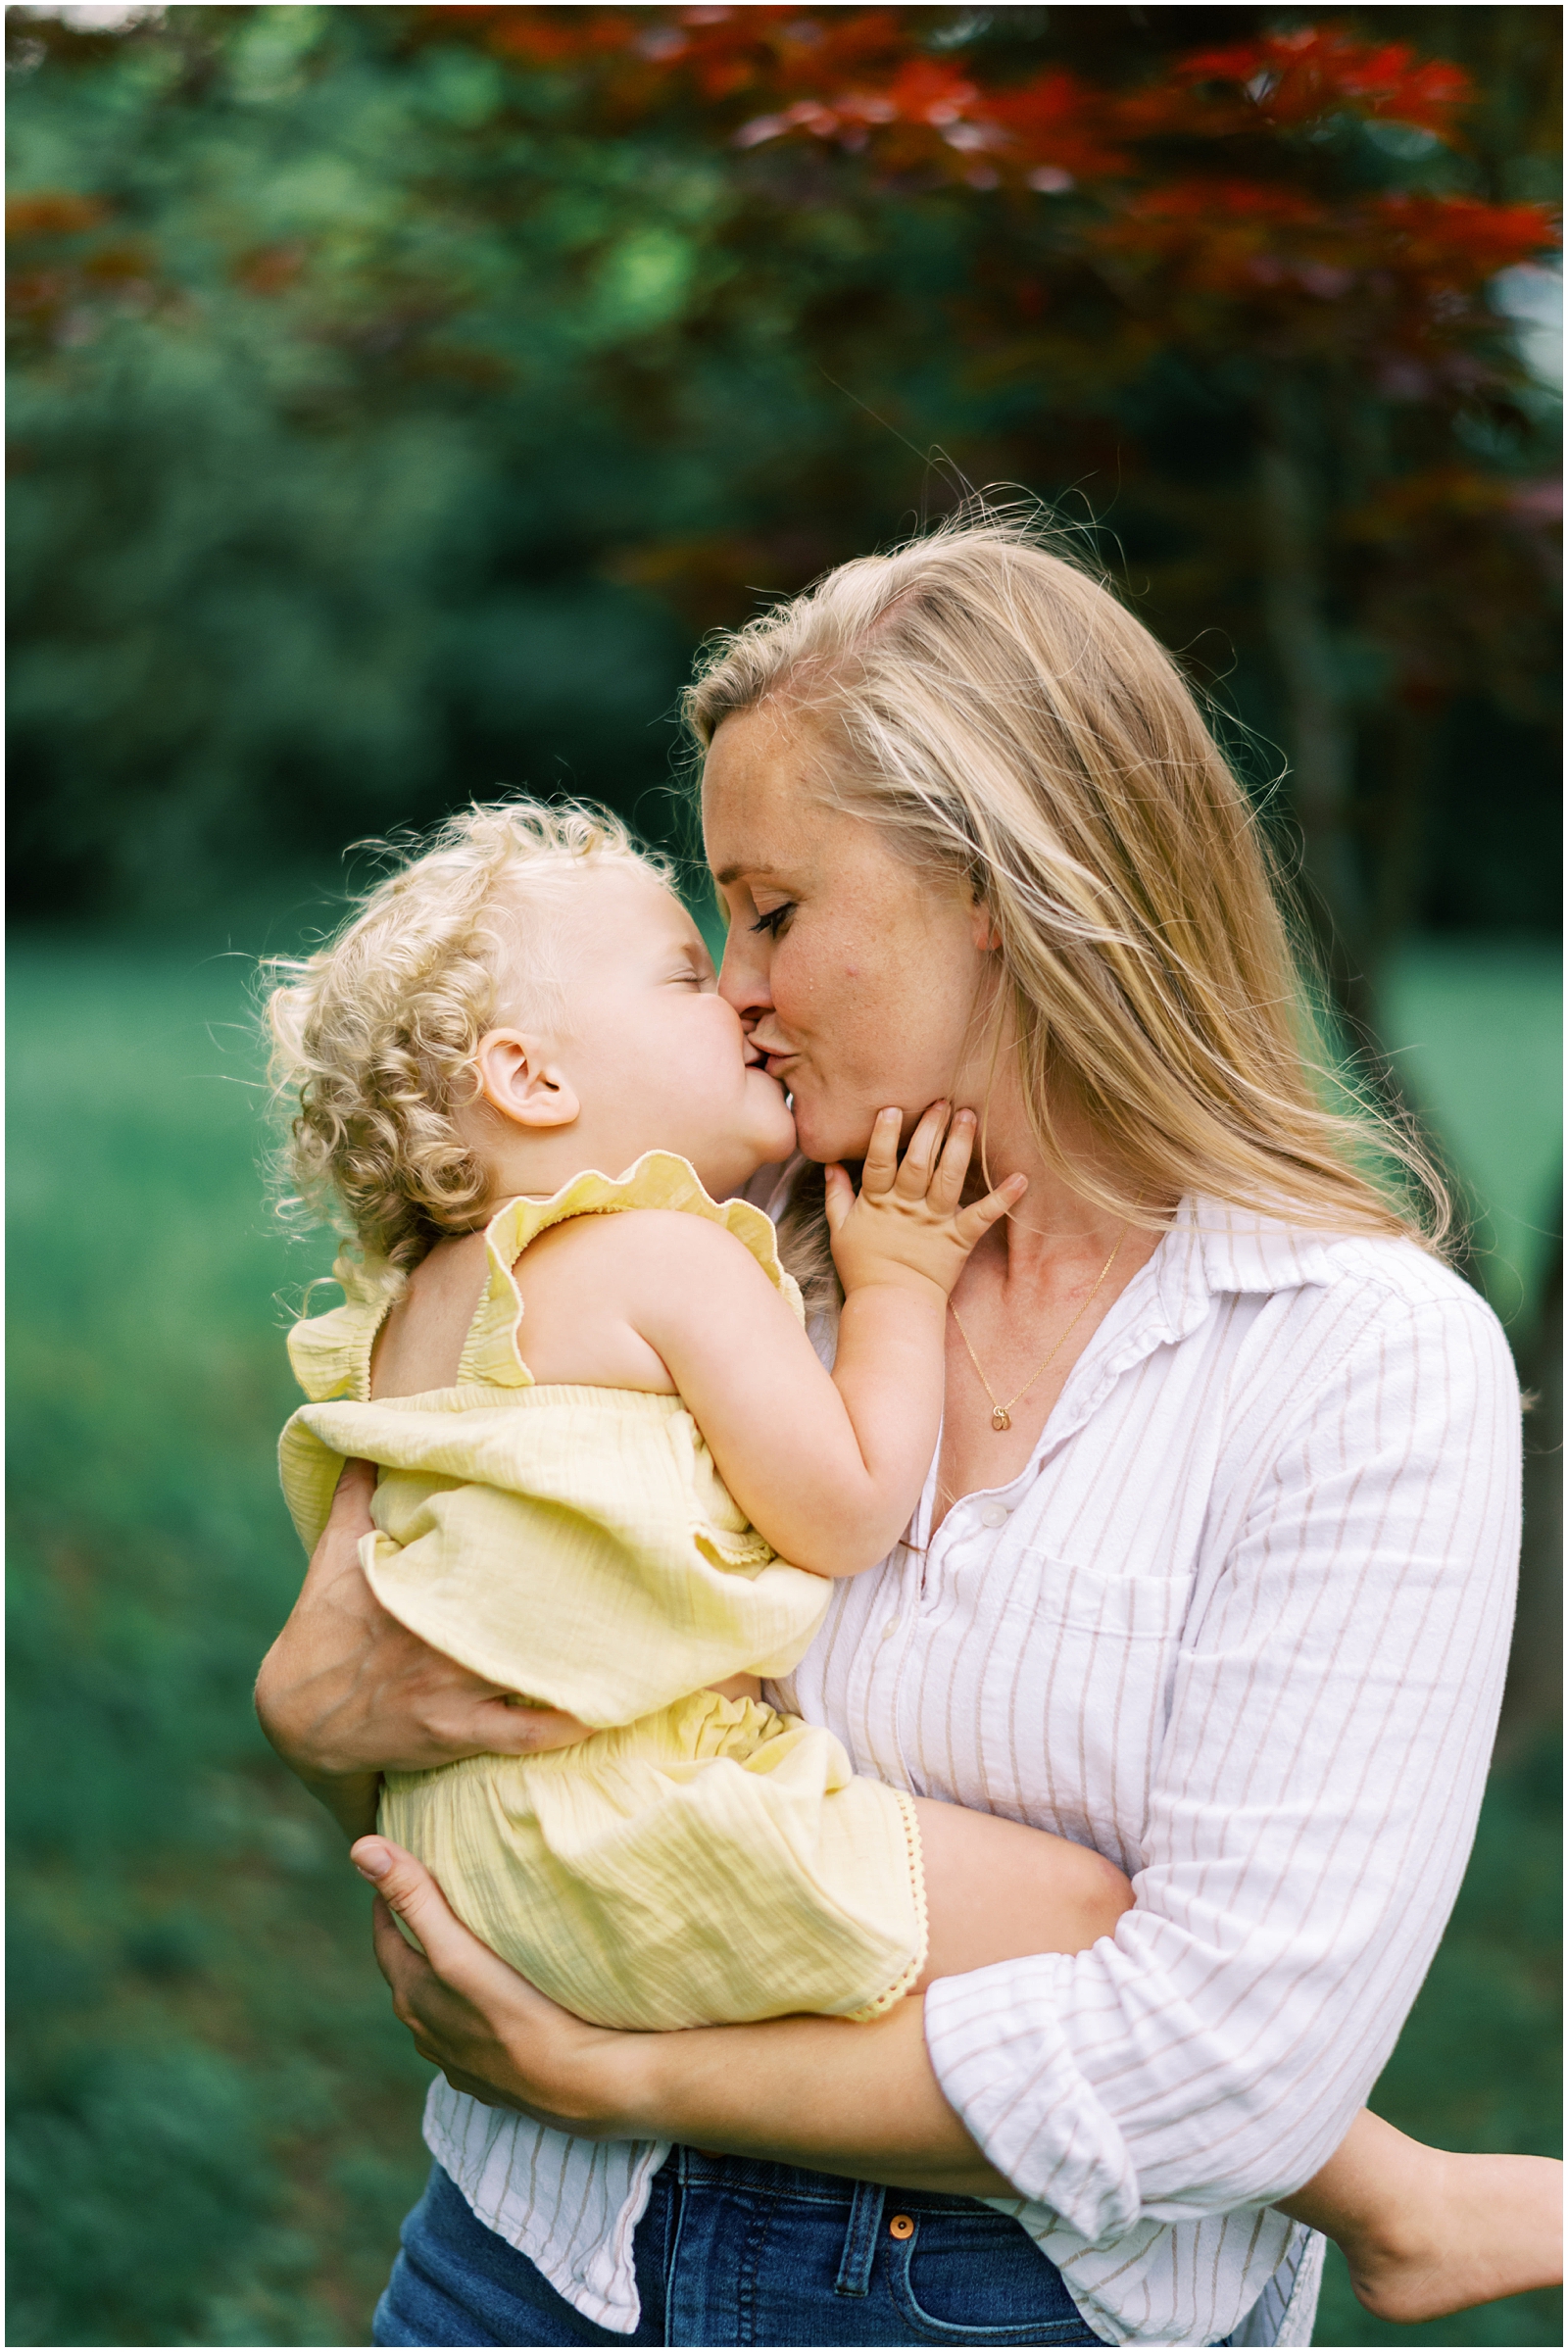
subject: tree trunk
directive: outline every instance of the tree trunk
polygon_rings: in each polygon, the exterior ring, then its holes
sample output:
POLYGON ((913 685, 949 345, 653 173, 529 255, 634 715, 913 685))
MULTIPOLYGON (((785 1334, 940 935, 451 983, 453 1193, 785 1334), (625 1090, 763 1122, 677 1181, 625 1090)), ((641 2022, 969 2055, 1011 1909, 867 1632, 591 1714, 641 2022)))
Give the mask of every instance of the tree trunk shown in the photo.
POLYGON ((1293 799, 1302 840, 1301 894, 1325 971, 1356 1047, 1375 1052, 1376 1027, 1367 973, 1364 898, 1348 825, 1354 779, 1354 743, 1328 623, 1321 519, 1327 504, 1308 389, 1283 373, 1264 398, 1259 481, 1264 562, 1264 618, 1286 692, 1293 799))

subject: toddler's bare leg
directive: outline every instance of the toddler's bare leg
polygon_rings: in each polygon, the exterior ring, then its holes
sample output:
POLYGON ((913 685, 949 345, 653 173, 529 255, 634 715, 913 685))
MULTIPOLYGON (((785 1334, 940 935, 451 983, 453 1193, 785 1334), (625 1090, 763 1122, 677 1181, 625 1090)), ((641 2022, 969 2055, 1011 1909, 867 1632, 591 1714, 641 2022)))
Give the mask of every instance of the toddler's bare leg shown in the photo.
POLYGON ((917 1797, 930 1931, 928 1960, 915 1990, 945 1976, 962 1974, 1001 1960, 1045 1952, 1073 1954, 1113 1934, 1117 1920, 1133 1901, 1125 1874, 1090 1848, 1002 1818, 917 1797))
POLYGON ((1562 2165, 1531 2156, 1451 2154, 1415 2142, 1368 2111, 1362 2111, 1330 2162, 1295 2196, 1279 2200, 1280 2210, 1332 2237, 1346 2254, 1357 2297, 1377 2318, 1404 2325, 1432 2319, 1533 2288, 1558 2285, 1562 2278, 1562 2165))

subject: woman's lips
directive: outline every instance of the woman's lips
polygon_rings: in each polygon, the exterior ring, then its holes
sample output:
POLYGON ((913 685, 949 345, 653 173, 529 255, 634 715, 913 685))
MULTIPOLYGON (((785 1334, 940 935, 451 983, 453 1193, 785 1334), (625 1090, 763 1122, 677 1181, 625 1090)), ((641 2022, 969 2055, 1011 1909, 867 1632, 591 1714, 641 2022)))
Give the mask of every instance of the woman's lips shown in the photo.
POLYGON ((769 1076, 777 1078, 785 1065, 795 1057, 791 1051, 772 1049, 758 1042, 754 1035, 747 1035, 743 1041, 744 1059, 748 1067, 762 1065, 769 1076))

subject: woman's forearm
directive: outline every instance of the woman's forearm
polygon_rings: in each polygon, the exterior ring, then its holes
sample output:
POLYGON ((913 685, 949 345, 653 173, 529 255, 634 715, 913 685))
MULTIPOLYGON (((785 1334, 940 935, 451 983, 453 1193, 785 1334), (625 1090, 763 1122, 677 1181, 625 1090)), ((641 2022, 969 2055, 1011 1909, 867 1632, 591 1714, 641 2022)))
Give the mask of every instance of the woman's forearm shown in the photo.
POLYGON ((647 2105, 634 2124, 639 2135, 669 2137, 700 2146, 904 2187, 979 2197, 1017 2195, 986 2160, 947 2102, 930 2065, 923 2038, 921 1998, 911 1995, 874 2024, 809 2016, 636 2037, 647 2105))
POLYGON ((482 1943, 454 1914, 426 1867, 379 1835, 357 1845, 352 1859, 380 1894, 374 1929, 377 1959, 419 2054, 441 2069, 456 2088, 582 2137, 669 2139, 907 2187, 979 2196, 1016 2196, 971 2140, 938 2087, 924 2045, 921 1998, 912 1995, 872 2025, 816 2017, 662 2033, 620 2033, 587 2025, 553 2003, 482 1943), (418 1940, 415 1949, 394 1924, 394 1913, 418 1940))

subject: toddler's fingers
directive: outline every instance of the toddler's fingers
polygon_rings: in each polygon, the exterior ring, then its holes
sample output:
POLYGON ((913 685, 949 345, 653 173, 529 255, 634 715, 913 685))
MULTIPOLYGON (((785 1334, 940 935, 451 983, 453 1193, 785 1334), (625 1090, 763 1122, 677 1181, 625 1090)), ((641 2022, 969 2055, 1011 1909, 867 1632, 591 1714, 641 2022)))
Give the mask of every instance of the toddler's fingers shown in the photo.
POLYGON ((905 1200, 923 1200, 927 1196, 948 1120, 950 1106, 946 1101, 939 1101, 927 1108, 917 1125, 903 1157, 894 1189, 905 1200))
POLYGON ((954 1214, 958 1205, 976 1133, 976 1117, 972 1110, 965 1108, 956 1112, 931 1181, 927 1203, 943 1216, 954 1214))
POLYGON ((829 1163, 825 1168, 825 1213, 830 1232, 836 1235, 853 1206, 855 1199, 855 1187, 847 1171, 840 1163, 829 1163))
POLYGON ((898 1145, 903 1116, 896 1107, 888 1107, 878 1113, 862 1166, 861 1190, 875 1197, 891 1190, 898 1172, 898 1145))
POLYGON ((964 1250, 972 1250, 985 1233, 1016 1204, 1027 1188, 1028 1179, 1020 1173, 1009 1177, 990 1194, 964 1210, 955 1223, 956 1238, 964 1250))

